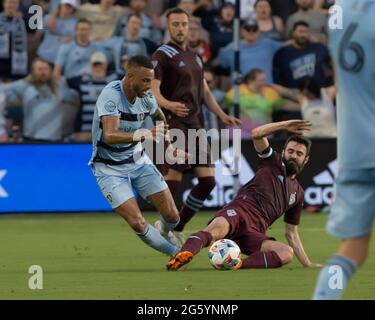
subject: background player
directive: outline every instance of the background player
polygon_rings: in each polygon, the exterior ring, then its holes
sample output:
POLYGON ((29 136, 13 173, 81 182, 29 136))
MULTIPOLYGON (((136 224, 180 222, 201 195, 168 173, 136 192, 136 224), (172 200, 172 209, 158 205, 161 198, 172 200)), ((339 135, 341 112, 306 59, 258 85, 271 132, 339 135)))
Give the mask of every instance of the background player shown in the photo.
POLYGON ((320 273, 313 297, 315 299, 336 299, 340 298, 356 270, 363 265, 368 255, 371 233, 375 212, 375 96, 374 86, 375 64, 373 57, 375 53, 375 35, 372 28, 375 15, 375 0, 349 1, 336 1, 336 5, 341 6, 343 14, 343 29, 330 30, 329 39, 329 44, 334 60, 338 87, 337 106, 338 118, 338 176, 336 182, 336 198, 331 211, 327 225, 327 231, 332 235, 342 240, 341 244, 336 254, 329 259, 320 273))
POLYGON ((214 218, 205 229, 190 236, 177 255, 168 262, 167 266, 168 270, 176 270, 191 260, 202 248, 210 245, 212 241, 225 238, 234 240, 239 246, 242 252, 248 256, 238 268, 276 268, 291 262, 294 253, 304 267, 317 267, 321 265, 311 262, 305 252, 298 231, 298 226, 304 200, 304 192, 296 178, 301 172, 308 161, 311 142, 307 139, 299 135, 311 125, 306 121, 300 120, 287 121, 267 124, 256 128, 252 131, 253 143, 261 161, 260 165, 254 177, 240 189, 234 200, 216 213, 214 218), (266 232, 269 226, 277 219, 284 214, 285 232, 289 245, 277 241, 267 236, 266 232), (266 137, 282 130, 297 134, 288 138, 281 155, 277 154, 270 146, 266 137))
MULTIPOLYGON (((215 185, 214 165, 211 158, 211 153, 206 136, 202 134, 198 144, 194 141, 188 141, 188 129, 204 129, 204 122, 202 110, 202 102, 206 104, 210 110, 220 118, 223 123, 230 125, 239 125, 241 121, 225 114, 217 103, 204 78, 203 63, 200 57, 195 53, 189 50, 187 46, 189 26, 189 16, 185 11, 179 8, 174 8, 167 12, 168 31, 171 37, 171 41, 159 47, 152 57, 155 68, 155 78, 152 84, 153 92, 160 106, 166 109, 166 115, 170 129, 175 128, 182 130, 185 135, 185 145, 190 150, 196 148, 199 155, 207 161, 191 165, 187 164, 181 165, 165 165, 165 178, 175 198, 185 170, 191 169, 198 178, 198 183, 190 192, 180 212, 180 222, 175 230, 179 232, 183 230, 184 226, 203 205, 204 200, 208 197, 215 185), (194 146, 189 146, 190 142, 194 146)), ((175 233, 181 240, 182 234, 175 233)))
POLYGON ((173 198, 163 177, 148 157, 143 151, 141 141, 164 137, 164 130, 160 131, 158 127, 154 127, 150 130, 145 129, 139 130, 147 116, 152 116, 153 120, 166 121, 164 116, 152 94, 148 92, 154 75, 153 66, 150 60, 144 56, 134 56, 129 61, 127 67, 127 73, 123 80, 112 81, 105 87, 98 98, 95 110, 92 134, 93 140, 93 154, 90 162, 95 176, 103 194, 117 213, 123 217, 141 239, 151 247, 166 254, 173 255, 179 249, 162 237, 159 231, 146 222, 133 195, 132 186, 144 198, 149 200, 161 214, 161 231, 165 235, 176 226, 179 220, 179 216, 173 198))

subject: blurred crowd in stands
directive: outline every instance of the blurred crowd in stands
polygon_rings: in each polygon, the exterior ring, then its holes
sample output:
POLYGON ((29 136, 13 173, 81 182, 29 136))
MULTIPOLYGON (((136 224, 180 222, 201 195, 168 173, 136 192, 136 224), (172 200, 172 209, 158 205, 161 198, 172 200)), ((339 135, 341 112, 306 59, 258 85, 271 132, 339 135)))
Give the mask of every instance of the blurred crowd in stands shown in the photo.
MULTIPOLYGON (((80 0, 1 0, 0 15, 0 142, 90 142, 91 126, 96 99, 107 82, 124 77, 127 60, 134 55, 141 54, 151 56, 158 46, 169 41, 165 11, 178 5, 191 15, 190 24, 189 45, 204 61, 205 78, 217 100, 226 112, 233 114, 234 93, 232 76, 234 67, 233 21, 235 14, 234 0, 80 0), (42 7, 42 29, 35 28, 35 12, 28 10, 33 4, 42 7)), ((301 118, 310 120, 313 124, 309 137, 336 137, 335 94, 332 65, 327 45, 327 36, 328 9, 335 1, 313 0, 241 0, 241 54, 240 67, 243 81, 240 87, 240 114, 243 121, 242 134, 243 138, 251 138, 251 128, 272 121, 301 118)), ((205 109, 206 129, 223 128, 214 115, 205 109)))

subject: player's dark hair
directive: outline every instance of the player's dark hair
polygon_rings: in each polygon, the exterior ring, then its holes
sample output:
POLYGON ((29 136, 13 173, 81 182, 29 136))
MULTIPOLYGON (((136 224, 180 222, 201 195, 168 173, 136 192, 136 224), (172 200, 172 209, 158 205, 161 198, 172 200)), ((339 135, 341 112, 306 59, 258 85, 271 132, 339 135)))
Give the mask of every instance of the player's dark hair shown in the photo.
POLYGON ((292 141, 297 143, 305 145, 307 151, 306 155, 309 155, 310 153, 311 146, 312 144, 311 140, 303 136, 299 135, 291 135, 286 141, 283 149, 285 149, 288 143, 292 141))
POLYGON ((293 29, 291 30, 295 31, 299 26, 303 26, 307 28, 310 28, 310 25, 306 22, 301 20, 296 22, 295 22, 293 26, 293 29))
POLYGON ((169 19, 169 16, 172 14, 185 14, 189 19, 189 15, 184 9, 177 7, 169 9, 166 13, 166 18, 169 19))
POLYGON ((150 59, 146 56, 142 55, 135 55, 128 60, 126 68, 128 69, 132 68, 136 68, 143 67, 148 69, 152 69, 154 68, 152 63, 150 59))
POLYGON ((251 69, 251 71, 246 74, 244 78, 244 83, 248 83, 255 80, 258 74, 264 73, 264 70, 263 70, 259 68, 253 68, 255 69, 251 69))

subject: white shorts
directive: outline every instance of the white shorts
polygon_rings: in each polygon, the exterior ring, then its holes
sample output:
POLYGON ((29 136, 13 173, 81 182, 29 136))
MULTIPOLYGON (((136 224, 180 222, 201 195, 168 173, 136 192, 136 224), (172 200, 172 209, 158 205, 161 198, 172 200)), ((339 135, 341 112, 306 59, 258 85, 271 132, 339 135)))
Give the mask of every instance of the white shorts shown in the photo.
MULTIPOLYGON (((134 164, 134 170, 126 170, 123 174, 119 174, 119 170, 113 171, 113 175, 108 172, 108 166, 101 163, 93 163, 92 169, 98 184, 104 196, 114 209, 118 207, 131 198, 135 196, 133 189, 144 199, 153 194, 166 190, 168 187, 162 175, 158 170, 153 163, 146 163, 140 166, 141 165, 134 164), (102 170, 104 165, 106 170, 102 170), (101 171, 106 171, 106 174, 105 174, 101 171)), ((127 169, 130 167, 127 164, 127 169)))
POLYGON ((336 182, 335 200, 330 213, 326 228, 328 233, 340 239, 351 239, 361 237, 370 234, 372 230, 372 226, 375 215, 375 169, 347 169, 339 171, 336 182))

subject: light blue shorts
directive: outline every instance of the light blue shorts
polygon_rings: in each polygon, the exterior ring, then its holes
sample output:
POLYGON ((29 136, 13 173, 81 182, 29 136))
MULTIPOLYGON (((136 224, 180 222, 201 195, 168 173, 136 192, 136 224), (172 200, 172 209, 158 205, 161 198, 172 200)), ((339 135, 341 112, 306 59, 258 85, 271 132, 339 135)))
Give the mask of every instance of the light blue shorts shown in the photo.
POLYGON ((149 196, 167 189, 168 187, 163 177, 153 163, 146 163, 142 165, 133 164, 131 165, 126 165, 126 169, 122 173, 120 169, 100 163, 96 163, 92 165, 92 169, 98 184, 104 196, 113 208, 115 209, 134 196, 133 189, 141 196, 145 199, 149 196))
POLYGON ((326 228, 330 234, 340 239, 349 239, 362 237, 371 233, 373 221, 375 216, 375 169, 346 169, 340 171, 336 180, 335 200, 330 213, 326 228))

